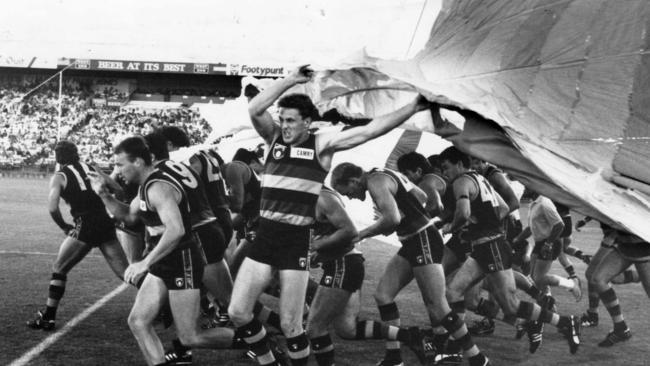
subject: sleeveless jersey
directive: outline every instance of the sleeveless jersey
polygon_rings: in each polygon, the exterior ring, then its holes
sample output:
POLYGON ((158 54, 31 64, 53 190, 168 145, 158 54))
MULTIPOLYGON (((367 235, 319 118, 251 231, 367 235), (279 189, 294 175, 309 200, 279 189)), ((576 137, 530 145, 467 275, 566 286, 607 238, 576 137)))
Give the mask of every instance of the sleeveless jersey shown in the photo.
POLYGON ((105 207, 100 197, 94 191, 91 186, 90 180, 88 176, 88 172, 96 170, 81 161, 75 163, 66 165, 61 168, 57 173, 65 176, 66 180, 66 184, 65 188, 61 193, 61 197, 70 207, 70 215, 75 218, 89 213, 96 214, 106 214, 105 207))
POLYGON ((185 249, 189 247, 193 239, 192 234, 192 221, 187 194, 182 184, 169 174, 162 171, 163 170, 155 169, 140 187, 139 191, 140 207, 139 215, 141 219, 146 227, 146 243, 153 248, 158 242, 163 233, 165 228, 157 212, 155 212, 149 202, 148 190, 154 182, 166 182, 163 184, 169 184, 181 194, 181 200, 178 204, 178 208, 182 218, 185 233, 181 239, 177 249, 185 249))
POLYGON ((291 225, 305 227, 314 224, 315 208, 320 191, 328 172, 320 164, 315 142, 317 136, 310 134, 307 140, 296 146, 285 145, 279 136, 271 143, 268 156, 265 162, 265 170, 261 185, 262 187, 260 209, 260 216, 265 219, 291 225))
POLYGON ((209 222, 216 220, 213 212, 209 205, 203 184, 197 173, 193 169, 183 164, 169 160, 165 160, 156 164, 156 169, 171 177, 182 186, 186 196, 190 210, 192 227, 197 227, 209 222))
POLYGON ((504 230, 501 218, 499 218, 497 194, 486 178, 474 171, 470 171, 461 175, 470 178, 475 184, 478 189, 478 195, 470 203, 471 215, 466 230, 463 234, 463 239, 471 241, 491 236, 502 234, 504 230))
POLYGON ((210 206, 214 210, 218 208, 228 208, 227 191, 221 168, 224 162, 220 155, 213 149, 207 149, 205 150, 201 150, 194 155, 202 165, 200 176, 204 186, 210 206))
POLYGON ((385 174, 392 178, 397 183, 397 190, 394 197, 401 215, 401 219, 396 229, 396 233, 400 240, 408 237, 421 231, 432 224, 430 216, 426 212, 424 207, 412 191, 415 187, 407 178, 400 173, 389 169, 374 168, 368 174, 385 174))
POLYGON ((244 166, 250 172, 250 179, 244 186, 245 195, 241 214, 248 220, 252 219, 259 216, 261 193, 261 182, 259 177, 251 167, 240 161, 233 161, 229 164, 236 164, 244 166))
MULTIPOLYGON (((355 248, 354 243, 350 242, 342 246, 336 245, 338 246, 318 250, 319 257, 325 262, 337 259, 342 257, 355 248)), ((332 234, 338 229, 328 221, 319 221, 317 217, 316 220, 312 226, 312 234, 314 235, 323 236, 332 234)), ((331 188, 323 185, 321 193, 329 194, 335 197, 340 203, 343 208, 344 206, 343 201, 338 193, 331 188)))

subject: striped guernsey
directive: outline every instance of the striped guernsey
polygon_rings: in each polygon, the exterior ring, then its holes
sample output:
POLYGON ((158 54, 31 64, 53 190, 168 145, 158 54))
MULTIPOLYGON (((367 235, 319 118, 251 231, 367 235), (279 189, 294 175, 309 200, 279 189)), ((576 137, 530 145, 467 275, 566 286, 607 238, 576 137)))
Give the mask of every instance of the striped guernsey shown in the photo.
POLYGON ((260 207, 260 216, 266 219, 296 226, 307 226, 313 224, 315 220, 315 209, 320 191, 328 172, 321 165, 318 159, 318 154, 316 150, 315 135, 310 134, 307 140, 300 144, 293 146, 284 144, 279 137, 274 140, 270 147, 265 164, 265 169, 262 181, 262 191, 260 207))

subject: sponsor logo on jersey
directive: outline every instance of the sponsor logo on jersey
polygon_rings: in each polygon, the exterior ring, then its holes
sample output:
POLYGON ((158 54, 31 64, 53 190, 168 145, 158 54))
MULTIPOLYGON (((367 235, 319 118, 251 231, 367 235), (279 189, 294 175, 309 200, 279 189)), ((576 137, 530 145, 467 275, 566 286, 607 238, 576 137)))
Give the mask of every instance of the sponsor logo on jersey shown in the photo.
POLYGON ((308 264, 308 259, 304 257, 300 257, 302 258, 299 258, 299 267, 302 268, 306 268, 308 264))
POLYGON ((272 156, 277 160, 282 159, 285 155, 287 147, 287 146, 279 144, 275 144, 273 148, 272 156))
POLYGON ((326 285, 330 285, 332 282, 332 277, 330 276, 326 276, 324 280, 324 282, 326 285))
POLYGON ((301 148, 292 148, 290 151, 290 156, 291 158, 295 158, 309 160, 313 160, 314 156, 314 151, 313 149, 301 148))
POLYGON ((416 257, 417 263, 421 264, 424 263, 424 257, 421 255, 419 255, 416 257))
POLYGON ((179 288, 185 287, 184 286, 184 279, 182 278, 176 278, 175 281, 176 286, 179 288))

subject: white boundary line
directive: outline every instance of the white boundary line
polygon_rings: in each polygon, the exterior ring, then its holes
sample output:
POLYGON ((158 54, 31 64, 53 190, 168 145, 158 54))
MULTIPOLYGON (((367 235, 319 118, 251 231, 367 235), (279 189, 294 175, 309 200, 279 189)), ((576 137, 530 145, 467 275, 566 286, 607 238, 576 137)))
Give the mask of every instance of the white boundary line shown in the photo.
MULTIPOLYGON (((1 250, 0 249, 0 254, 4 254, 25 255, 35 255, 52 256, 56 256, 59 254, 55 252, 51 253, 45 252, 29 251, 27 252, 23 251, 1 250)), ((85 258, 89 257, 92 258, 103 258, 103 255, 89 254, 84 257, 85 258)))
POLYGON ((9 364, 9 366, 21 366, 26 365, 50 346, 74 328, 78 324, 104 305, 113 298, 129 287, 127 284, 122 284, 89 307, 65 324, 64 327, 46 338, 20 357, 9 364))

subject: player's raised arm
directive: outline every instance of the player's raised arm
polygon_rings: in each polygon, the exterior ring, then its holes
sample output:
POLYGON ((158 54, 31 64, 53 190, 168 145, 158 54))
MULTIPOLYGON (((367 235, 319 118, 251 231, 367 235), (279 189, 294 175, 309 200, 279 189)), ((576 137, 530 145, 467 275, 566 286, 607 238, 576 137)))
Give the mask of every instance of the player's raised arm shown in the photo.
POLYGON ((389 131, 398 126, 404 122, 416 113, 425 109, 429 108, 430 104, 421 94, 410 103, 390 113, 376 117, 367 124, 362 126, 359 126, 335 133, 323 134, 319 140, 320 147, 319 151, 333 153, 337 151, 346 150, 354 147, 385 134, 389 131))
POLYGON ((279 131, 279 126, 273 120, 271 114, 267 111, 279 97, 286 91, 295 85, 309 81, 313 75, 313 71, 306 64, 292 71, 287 77, 277 80, 269 87, 263 90, 250 101, 248 109, 254 127, 260 136, 265 140, 267 144, 271 143, 273 139, 279 131))

